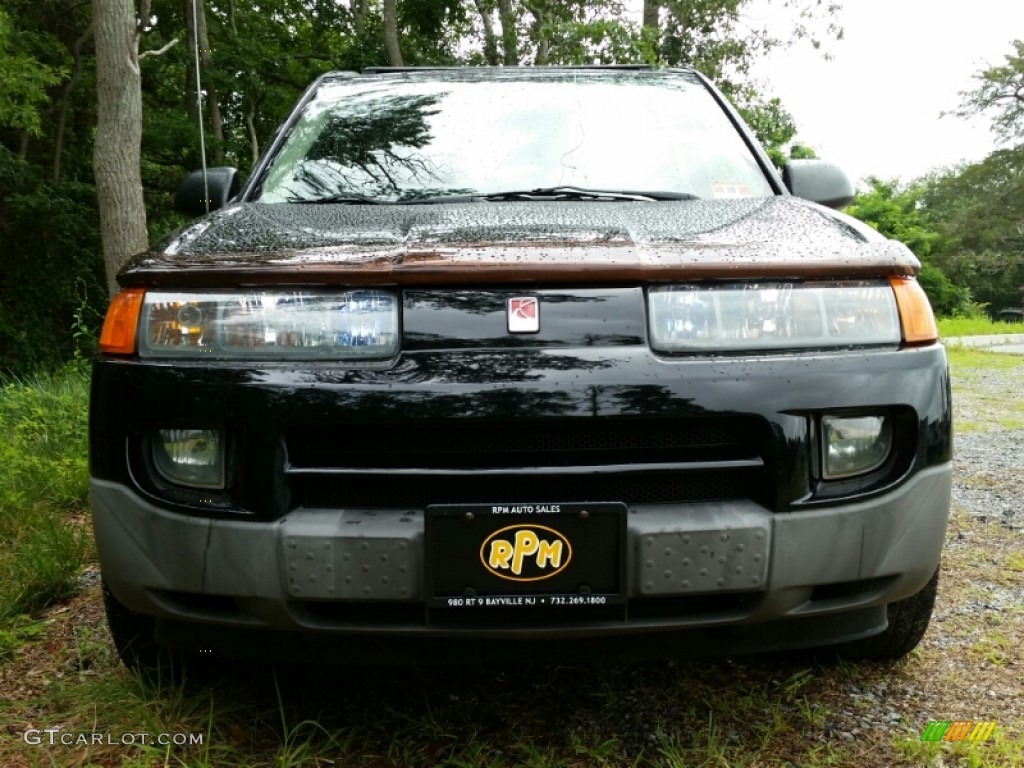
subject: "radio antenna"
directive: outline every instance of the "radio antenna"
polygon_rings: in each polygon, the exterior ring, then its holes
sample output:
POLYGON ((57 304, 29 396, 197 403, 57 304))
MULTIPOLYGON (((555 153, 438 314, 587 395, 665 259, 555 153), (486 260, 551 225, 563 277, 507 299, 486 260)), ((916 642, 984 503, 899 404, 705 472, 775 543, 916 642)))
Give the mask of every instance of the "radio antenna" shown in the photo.
POLYGON ((203 119, 199 42, 197 19, 197 0, 192 0, 192 26, 194 45, 194 56, 196 91, 196 99, 200 144, 204 195, 203 200, 206 214, 210 213, 210 199, 207 172, 207 165, 203 119))

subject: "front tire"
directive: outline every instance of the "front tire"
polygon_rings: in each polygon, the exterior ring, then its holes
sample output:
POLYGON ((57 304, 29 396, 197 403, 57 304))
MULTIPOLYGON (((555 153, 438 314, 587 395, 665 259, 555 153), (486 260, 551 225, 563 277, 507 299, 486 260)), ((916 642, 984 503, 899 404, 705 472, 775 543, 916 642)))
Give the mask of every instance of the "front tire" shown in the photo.
POLYGON ((210 676, 211 666, 205 660, 188 654, 163 647, 155 639, 155 618, 132 610, 118 601, 104 581, 102 588, 104 605, 112 638, 120 659, 130 671, 145 675, 168 676, 173 682, 183 682, 187 679, 202 680, 210 676))
POLYGON ((835 655, 849 659, 883 661, 898 660, 912 651, 920 642, 928 626, 932 614, 937 593, 939 572, 938 568, 927 584, 916 594, 887 605, 888 626, 881 634, 840 645, 834 649, 835 655))
POLYGON ((104 606, 111 635, 118 654, 125 666, 134 671, 157 667, 159 659, 159 647, 154 638, 155 621, 153 617, 135 612, 117 600, 104 581, 102 586, 104 606))

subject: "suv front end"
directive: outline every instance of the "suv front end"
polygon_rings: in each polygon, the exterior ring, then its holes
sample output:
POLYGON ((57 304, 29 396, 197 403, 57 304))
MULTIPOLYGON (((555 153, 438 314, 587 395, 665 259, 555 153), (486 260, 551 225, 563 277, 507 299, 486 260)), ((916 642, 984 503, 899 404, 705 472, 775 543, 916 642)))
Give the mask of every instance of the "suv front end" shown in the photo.
MULTIPOLYGON (((333 193, 322 206, 288 196, 342 177, 333 144, 303 134, 302 114, 352 140, 352 120, 339 130, 314 85, 235 203, 176 234, 122 271, 94 370, 90 435, 94 524, 114 636, 126 659, 149 640, 184 651, 336 660, 561 658, 751 652, 830 645, 875 658, 902 656, 918 643, 930 615, 949 506, 952 440, 949 374, 912 253, 845 217, 789 195, 755 146, 734 177, 709 160, 704 194, 638 192, 654 183, 585 188, 560 184, 492 195, 456 186, 370 204, 366 191, 333 193), (295 157, 297 145, 318 169, 287 174, 275 158, 295 157), (768 192, 753 192, 755 170, 768 192)), ((529 73, 389 73, 331 81, 328 87, 396 103, 385 146, 373 162, 349 160, 369 179, 403 132, 414 134, 409 110, 442 115, 449 89, 504 80, 569 85, 585 92, 590 79, 624 91, 642 84, 715 90, 691 73, 561 71, 529 73)), ((752 143, 738 122, 733 141, 752 143)))

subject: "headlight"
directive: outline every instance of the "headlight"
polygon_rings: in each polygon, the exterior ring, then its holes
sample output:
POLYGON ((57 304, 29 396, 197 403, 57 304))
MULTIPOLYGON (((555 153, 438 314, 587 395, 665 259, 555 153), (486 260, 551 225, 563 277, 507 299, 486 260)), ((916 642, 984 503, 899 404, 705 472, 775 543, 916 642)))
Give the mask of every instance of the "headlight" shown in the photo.
POLYGON ((823 453, 823 475, 825 479, 836 479, 868 472, 882 465, 889 455, 891 443, 891 430, 889 419, 881 416, 842 417, 824 416, 821 421, 823 453))
POLYGON ((397 296, 378 290, 355 290, 346 292, 314 292, 310 291, 223 293, 146 292, 142 308, 138 348, 140 357, 198 357, 244 359, 322 359, 389 358, 397 352, 399 341, 397 296))
POLYGON ((655 350, 665 352, 748 350, 898 344, 901 340, 901 330, 894 293, 888 283, 870 282, 847 282, 816 285, 785 283, 764 283, 652 287, 649 291, 651 345, 655 350))

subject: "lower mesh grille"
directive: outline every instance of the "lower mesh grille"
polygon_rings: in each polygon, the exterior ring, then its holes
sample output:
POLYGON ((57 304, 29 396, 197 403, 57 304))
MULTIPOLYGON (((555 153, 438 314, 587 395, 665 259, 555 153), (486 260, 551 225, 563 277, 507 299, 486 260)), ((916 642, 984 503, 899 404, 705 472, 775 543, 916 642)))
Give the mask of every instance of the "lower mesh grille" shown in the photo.
POLYGON ((680 597, 630 599, 626 605, 571 607, 560 610, 548 606, 543 609, 519 608, 504 614, 468 612, 443 608, 426 611, 420 602, 329 601, 296 603, 310 621, 326 626, 395 626, 510 627, 568 625, 585 623, 636 620, 683 619, 699 617, 733 619, 749 614, 764 600, 761 594, 717 594, 680 597))
POLYGON ((433 504, 520 502, 525 503, 555 503, 612 501, 630 504, 676 503, 746 498, 755 470, 743 469, 707 471, 621 475, 566 476, 552 475, 494 477, 478 476, 401 478, 348 476, 326 476, 302 478, 305 506, 329 508, 407 508, 420 509, 433 504))

